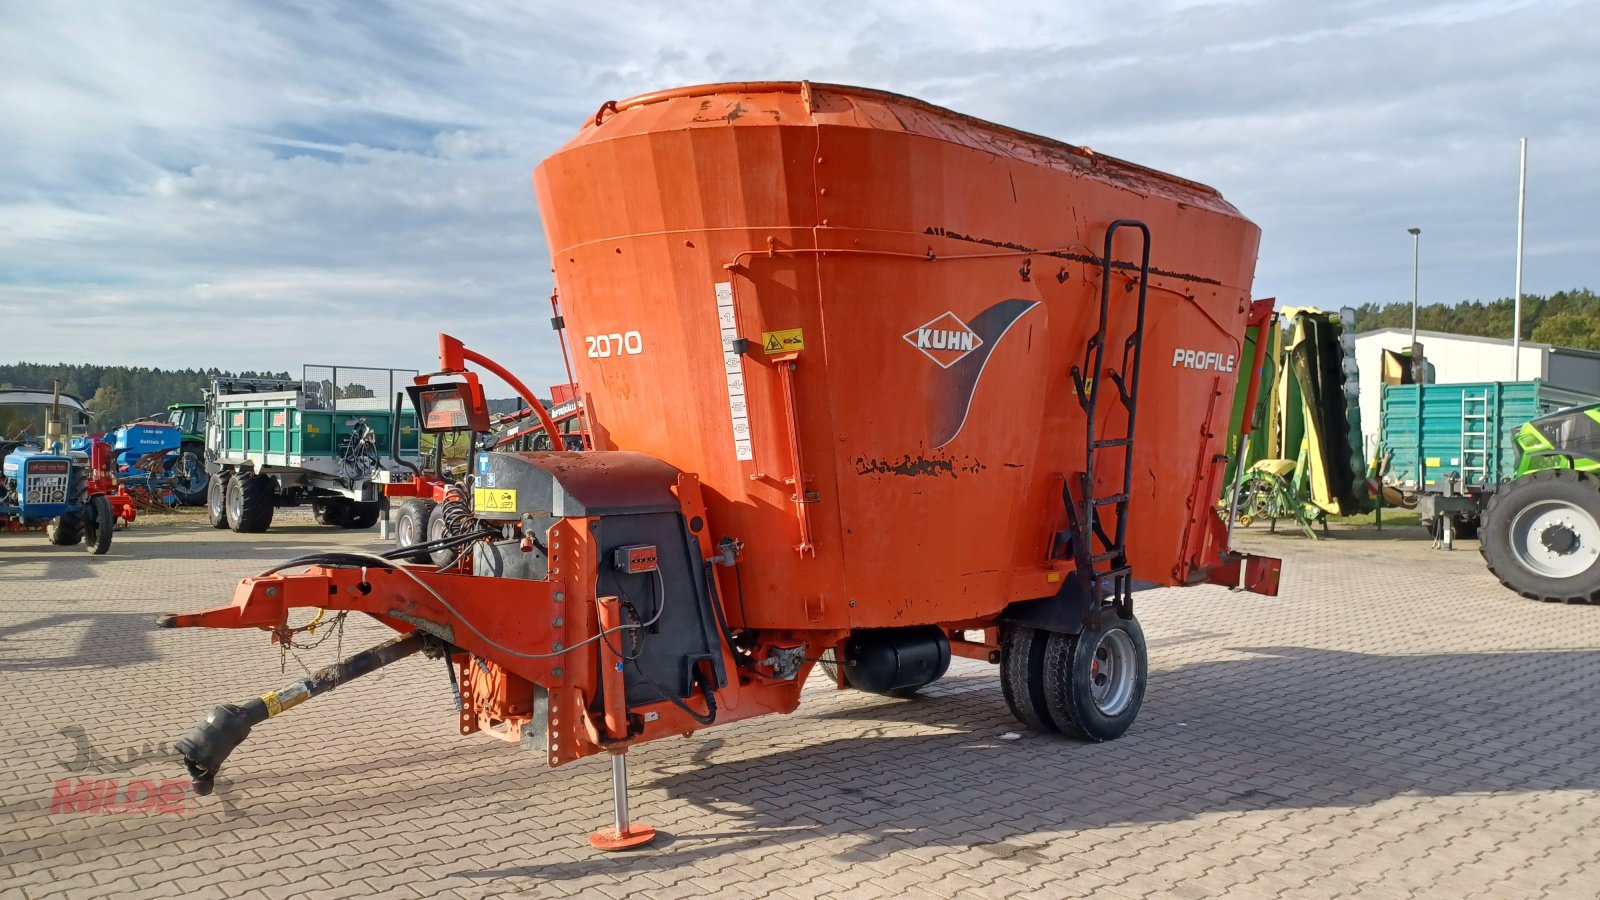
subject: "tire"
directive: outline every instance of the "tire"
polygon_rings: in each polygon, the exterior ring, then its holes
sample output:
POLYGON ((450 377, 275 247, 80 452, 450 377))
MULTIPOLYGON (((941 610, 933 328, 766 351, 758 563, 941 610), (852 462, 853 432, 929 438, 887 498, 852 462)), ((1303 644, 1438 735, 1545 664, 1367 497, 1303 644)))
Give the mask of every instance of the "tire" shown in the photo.
POLYGON ((382 502, 350 502, 346 504, 342 519, 338 522, 339 526, 347 529, 358 530, 370 529, 375 525, 382 512, 382 502))
POLYGON ((837 652, 835 648, 829 647, 822 652, 819 656, 818 666, 829 681, 835 685, 839 684, 838 671, 837 652))
POLYGON ((84 516, 82 512, 73 512, 56 518, 49 521, 46 526, 46 535, 51 544, 58 546, 75 546, 83 541, 85 530, 84 516))
POLYGON ((1043 732, 1053 732, 1058 730, 1049 712, 1046 697, 1044 674, 1045 651, 1048 642, 1046 632, 1026 626, 1007 626, 1002 638, 1000 668, 1004 699, 1014 716, 1030 729, 1043 732))
POLYGON ((241 472, 229 480, 225 493, 225 504, 228 527, 237 533, 259 533, 267 531, 270 526, 273 514, 274 484, 268 476, 246 474, 241 472))
MULTIPOLYGON (((436 506, 429 514, 427 521, 426 534, 428 541, 440 540, 448 536, 446 529, 442 508, 436 506)), ((429 556, 431 562, 436 566, 443 566, 447 565, 456 559, 459 548, 451 548, 432 551, 429 556)))
MULTIPOLYGON (((435 505, 433 500, 413 498, 403 502, 395 516, 394 524, 396 544, 398 550, 426 541, 428 519, 435 505)), ((432 558, 426 553, 420 553, 406 557, 409 561, 426 564, 432 558)))
POLYGON ((104 494, 96 494, 89 499, 90 515, 86 518, 84 536, 87 550, 94 555, 104 555, 109 551, 115 529, 116 520, 109 501, 104 494))
POLYGON ((1107 611, 1099 629, 1086 628, 1077 635, 1051 633, 1045 649, 1044 670, 1045 698, 1051 719, 1061 732, 1097 743, 1120 737, 1132 725, 1142 704, 1147 678, 1147 652, 1142 630, 1134 618, 1122 619, 1107 611))
POLYGON ((180 447, 178 460, 172 466, 173 488, 179 503, 184 506, 199 506, 208 502, 210 477, 206 471, 202 446, 196 442, 186 442, 180 447))
POLYGON ((1567 469, 1540 470, 1516 478, 1492 494, 1482 515, 1483 531, 1479 549, 1492 573, 1507 587, 1525 597, 1549 602, 1600 603, 1600 477, 1567 469))
POLYGON ((208 521, 213 528, 223 529, 228 527, 226 508, 226 493, 228 485, 231 480, 228 471, 219 471, 210 477, 207 488, 207 505, 208 521))
POLYGON ((317 524, 332 527, 344 527, 344 523, 348 517, 350 502, 345 498, 339 496, 313 502, 313 516, 317 524))

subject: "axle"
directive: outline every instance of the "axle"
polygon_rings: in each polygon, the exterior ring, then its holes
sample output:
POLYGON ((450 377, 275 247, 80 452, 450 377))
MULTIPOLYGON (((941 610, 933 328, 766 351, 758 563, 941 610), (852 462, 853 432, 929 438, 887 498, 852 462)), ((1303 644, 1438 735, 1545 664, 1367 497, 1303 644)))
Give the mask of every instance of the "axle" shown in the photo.
POLYGON ((241 703, 220 705, 175 744, 191 776, 196 793, 203 796, 211 793, 220 767, 229 755, 249 734, 252 727, 304 701, 415 653, 423 647, 425 638, 420 632, 398 636, 367 650, 331 664, 305 679, 241 703))

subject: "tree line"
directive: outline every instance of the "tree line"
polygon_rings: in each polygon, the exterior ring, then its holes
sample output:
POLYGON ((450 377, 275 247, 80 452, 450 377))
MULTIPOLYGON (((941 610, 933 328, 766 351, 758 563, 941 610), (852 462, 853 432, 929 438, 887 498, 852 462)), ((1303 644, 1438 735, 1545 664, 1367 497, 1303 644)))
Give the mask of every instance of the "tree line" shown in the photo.
MULTIPOLYGON (((1579 349, 1600 350, 1600 295, 1584 288, 1557 292, 1546 296, 1524 293, 1522 307, 1522 337, 1529 341, 1579 349)), ((1475 300, 1451 304, 1437 303, 1419 306, 1417 327, 1421 330, 1510 340, 1513 336, 1514 298, 1506 297, 1486 302, 1475 300)), ((1366 303, 1356 308, 1356 330, 1362 332, 1391 327, 1410 329, 1412 304, 1406 302, 1384 304, 1366 303)))
POLYGON ((97 430, 112 430, 128 422, 163 413, 170 403, 200 401, 213 376, 290 379, 287 372, 229 372, 213 368, 208 370, 191 369, 177 370, 142 367, 23 363, 0 364, 0 389, 35 389, 47 391, 59 380, 62 391, 83 400, 95 416, 94 425, 97 430))

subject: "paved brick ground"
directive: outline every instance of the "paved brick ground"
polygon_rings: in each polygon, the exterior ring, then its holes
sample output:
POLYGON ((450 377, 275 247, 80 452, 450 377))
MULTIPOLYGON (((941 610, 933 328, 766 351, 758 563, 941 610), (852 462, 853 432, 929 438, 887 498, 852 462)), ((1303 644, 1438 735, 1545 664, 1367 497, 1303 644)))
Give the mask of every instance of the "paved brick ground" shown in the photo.
MULTIPOLYGON (((176 779, 181 768, 161 750, 214 703, 248 697, 286 681, 261 633, 155 631, 153 612, 223 603, 236 579, 303 550, 335 544, 375 546, 374 539, 298 523, 252 538, 183 523, 141 522, 103 559, 49 547, 33 536, 0 536, 0 893, 9 896, 480 896, 693 897, 727 890, 756 897, 1593 896, 1600 892, 1600 608, 1543 605, 1508 594, 1486 574, 1475 551, 1431 552, 1415 533, 1336 532, 1333 541, 1251 534, 1250 543, 1288 558, 1282 598, 1266 599, 1205 587, 1143 596, 1139 611, 1153 646, 1150 690, 1139 724, 1121 741, 1094 746, 1016 731, 991 667, 961 661, 921 698, 903 701, 834 690, 813 679, 801 711, 647 746, 633 755, 635 812, 667 833, 653 851, 608 857, 589 851, 583 836, 608 820, 608 767, 597 759, 553 771, 507 744, 455 735, 443 664, 414 659, 299 708, 259 729, 229 763, 220 793, 173 814, 49 815, 53 784, 66 777, 176 779)), ((345 649, 368 645, 384 631, 364 624, 344 636, 345 649)), ((332 641, 303 660, 313 668, 333 657, 332 641)))

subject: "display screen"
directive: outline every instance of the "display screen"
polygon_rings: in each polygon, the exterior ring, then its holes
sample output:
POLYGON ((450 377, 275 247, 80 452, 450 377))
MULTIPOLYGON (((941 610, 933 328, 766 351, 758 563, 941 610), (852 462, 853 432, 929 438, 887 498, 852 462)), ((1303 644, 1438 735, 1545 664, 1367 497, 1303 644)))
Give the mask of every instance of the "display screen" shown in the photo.
POLYGON ((486 431, 488 426, 486 414, 475 414, 469 384, 453 383, 434 386, 414 386, 408 389, 411 394, 419 416, 422 431, 429 433, 451 432, 467 430, 486 431))

